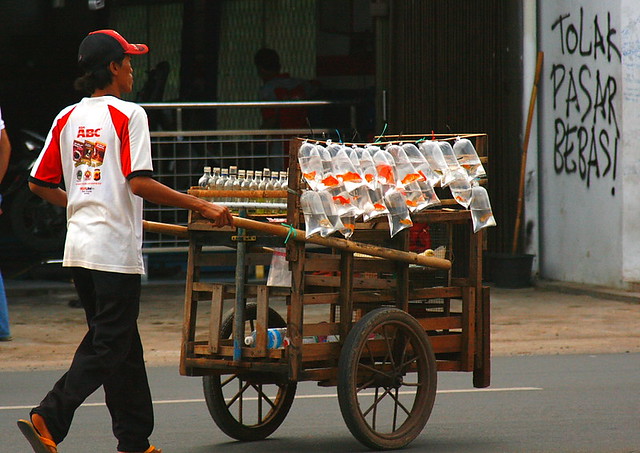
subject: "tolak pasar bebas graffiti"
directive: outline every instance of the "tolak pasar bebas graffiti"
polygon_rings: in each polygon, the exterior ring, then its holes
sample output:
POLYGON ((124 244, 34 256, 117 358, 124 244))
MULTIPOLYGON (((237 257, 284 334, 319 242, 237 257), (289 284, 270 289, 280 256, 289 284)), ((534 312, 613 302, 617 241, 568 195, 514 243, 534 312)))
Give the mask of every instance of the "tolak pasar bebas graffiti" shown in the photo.
MULTIPOLYGON (((556 62, 552 60, 548 70, 549 78, 552 85, 554 120, 554 169, 557 174, 576 175, 589 187, 593 178, 615 181, 620 133, 616 111, 619 104, 620 95, 619 72, 621 55, 617 41, 619 37, 616 28, 612 25, 610 12, 604 17, 597 14, 587 15, 581 7, 578 14, 561 14, 552 24, 553 42, 556 47, 553 52, 556 62)), ((612 187, 612 195, 616 194, 612 187)))

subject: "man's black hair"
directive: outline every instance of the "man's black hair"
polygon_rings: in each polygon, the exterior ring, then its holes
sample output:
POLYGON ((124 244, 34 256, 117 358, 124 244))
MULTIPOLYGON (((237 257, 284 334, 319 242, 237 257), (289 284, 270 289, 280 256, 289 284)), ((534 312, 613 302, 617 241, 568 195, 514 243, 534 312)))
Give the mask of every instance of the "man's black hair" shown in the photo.
MULTIPOLYGON (((102 89, 108 86, 113 81, 113 75, 110 70, 110 62, 109 62, 92 71, 88 71, 83 75, 77 78, 74 82, 74 87, 76 90, 88 95, 92 94, 98 89, 102 89)), ((122 64, 125 56, 123 53, 122 56, 119 60, 114 60, 117 64, 122 64)))
POLYGON ((264 69, 270 71, 279 72, 281 67, 280 63, 280 59, 278 54, 275 50, 267 48, 262 48, 255 53, 254 60, 256 66, 264 69))

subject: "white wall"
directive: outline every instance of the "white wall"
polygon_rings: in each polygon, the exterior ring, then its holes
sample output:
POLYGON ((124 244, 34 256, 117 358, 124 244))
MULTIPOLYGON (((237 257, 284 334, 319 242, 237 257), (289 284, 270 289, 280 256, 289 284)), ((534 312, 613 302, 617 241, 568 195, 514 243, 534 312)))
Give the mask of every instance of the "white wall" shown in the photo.
POLYGON ((622 242, 623 262, 622 277, 625 283, 640 282, 640 148, 640 13, 640 3, 636 0, 621 0, 621 28, 622 78, 622 100, 623 104, 622 119, 624 126, 622 137, 622 164, 621 173, 624 188, 622 210, 622 242))
MULTIPOLYGON (((630 67, 624 68, 623 43, 633 27, 634 38, 638 37, 637 22, 630 21, 640 13, 640 2, 631 0, 542 0, 538 2, 539 13, 538 32, 540 48, 546 54, 540 90, 540 145, 539 149, 540 219, 540 274, 542 278, 557 280, 621 287, 630 279, 640 280, 638 226, 639 219, 640 165, 636 162, 638 154, 632 145, 637 142, 638 102, 640 95, 640 80, 630 67), (635 84, 635 98, 627 100, 626 85, 635 84)), ((640 51, 637 38, 633 45, 635 51, 640 51)))
MULTIPOLYGON (((537 153, 535 152, 538 148, 538 125, 537 119, 538 106, 536 106, 532 120, 527 151, 527 164, 525 169, 524 216, 523 229, 525 234, 523 244, 525 253, 534 255, 532 270, 533 274, 537 274, 539 269, 538 258, 540 254, 539 243, 539 216, 538 209, 539 203, 538 170, 537 153)), ((522 53, 523 83, 522 103, 524 107, 522 116, 523 132, 523 141, 525 133, 535 76, 538 49, 537 42, 537 17, 536 2, 526 1, 523 4, 523 49, 522 53)))

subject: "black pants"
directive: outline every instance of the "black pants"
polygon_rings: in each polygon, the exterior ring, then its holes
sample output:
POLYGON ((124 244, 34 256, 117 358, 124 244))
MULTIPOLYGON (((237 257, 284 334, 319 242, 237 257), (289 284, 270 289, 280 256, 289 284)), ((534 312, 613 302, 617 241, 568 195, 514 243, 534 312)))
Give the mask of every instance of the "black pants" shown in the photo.
POLYGON ((89 330, 78 347, 69 370, 64 374, 42 401, 32 412, 40 414, 44 419, 56 443, 61 442, 67 435, 76 409, 100 386, 104 387, 106 405, 111 415, 114 435, 119 441, 118 450, 126 452, 143 452, 149 447, 148 439, 153 429, 153 409, 143 357, 143 351, 137 327, 140 295, 140 275, 115 273, 73 268, 72 272, 77 292, 86 314, 89 330))

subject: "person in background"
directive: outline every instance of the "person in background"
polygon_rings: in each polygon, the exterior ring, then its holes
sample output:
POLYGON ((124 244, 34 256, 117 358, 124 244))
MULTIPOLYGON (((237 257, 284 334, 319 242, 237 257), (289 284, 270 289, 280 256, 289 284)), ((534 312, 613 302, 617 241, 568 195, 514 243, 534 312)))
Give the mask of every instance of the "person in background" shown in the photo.
MULTIPOLYGON (((0 341, 9 341, 13 339, 10 332, 8 306, 2 275, 0 271, 0 341)), ((0 112, 0 181, 1 183, 7 171, 11 152, 11 146, 9 138, 7 134, 1 111, 0 112)), ((2 213, 2 196, 0 193, 0 216, 2 213)))
MULTIPOLYGON (((67 209, 67 233, 62 266, 70 267, 77 293, 86 315, 88 331, 78 347, 68 370, 55 384, 39 405, 31 410, 29 420, 18 420, 18 426, 36 452, 56 453, 58 444, 67 436, 76 409, 98 388, 103 387, 119 452, 160 453, 148 440, 154 425, 152 402, 137 323, 140 302, 141 276, 145 271, 142 256, 143 200, 196 211, 219 227, 233 223, 227 208, 172 189, 153 179, 150 137, 147 115, 140 105, 121 100, 121 96, 133 90, 131 56, 149 52, 145 44, 131 44, 113 30, 98 30, 85 37, 79 46, 78 61, 84 75, 77 79, 75 86, 90 96, 62 110, 55 119, 42 151, 31 172, 29 185, 32 191, 46 200, 67 209)), ((91 450, 91 441, 87 438, 87 450, 91 450)))
MULTIPOLYGON (((254 56, 254 62, 259 76, 262 80, 263 84, 259 91, 259 101, 295 101, 311 99, 318 92, 315 84, 305 80, 291 77, 288 73, 281 73, 280 57, 275 50, 268 48, 261 48, 254 56)), ((261 109, 262 120, 261 129, 309 129, 308 111, 307 107, 266 107, 261 109)), ((267 163, 271 169, 276 168, 281 170, 288 168, 288 144, 281 145, 277 142, 272 142, 267 153, 270 157, 267 163)))
MULTIPOLYGON (((288 73, 281 73, 280 57, 274 49, 262 48, 255 53, 254 60, 258 74, 264 83, 259 92, 259 100, 264 101, 290 101, 307 100, 311 98, 318 89, 309 81, 291 77, 288 73)), ((269 107, 262 109, 262 129, 293 129, 308 128, 307 119, 308 113, 306 107, 280 108, 273 108, 269 107)))

